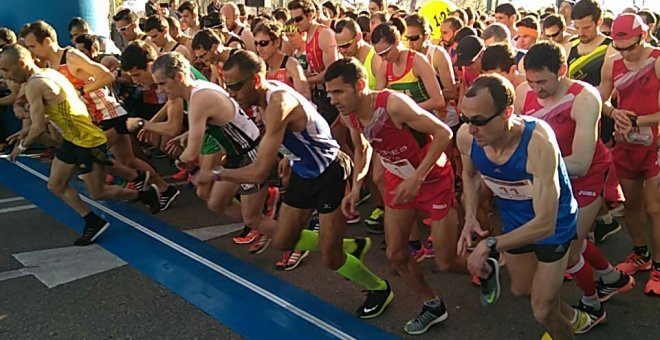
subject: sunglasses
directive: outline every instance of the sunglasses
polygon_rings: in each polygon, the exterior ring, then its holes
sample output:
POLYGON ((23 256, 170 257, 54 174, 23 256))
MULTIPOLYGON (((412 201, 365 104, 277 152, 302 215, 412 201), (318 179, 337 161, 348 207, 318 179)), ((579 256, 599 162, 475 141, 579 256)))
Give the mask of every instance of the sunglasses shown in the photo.
POLYGON ((299 23, 305 19, 305 16, 303 15, 300 16, 292 18, 295 23, 299 23))
POLYGON ((391 51, 391 50, 394 46, 393 44, 391 45, 387 48, 380 52, 376 52, 376 54, 380 57, 384 56, 386 54, 391 51))
POLYGON ((460 117, 460 118, 463 123, 481 127, 486 125, 492 120, 496 117, 500 115, 503 111, 499 111, 499 112, 493 115, 488 118, 473 118, 471 119, 467 117, 463 114, 461 112, 460 117))
POLYGON ((615 50, 619 52, 623 52, 630 51, 634 49, 639 45, 640 45, 642 41, 641 37, 638 41, 626 47, 618 47, 613 44, 610 45, 615 49, 615 50))
POLYGON ((133 24, 129 24, 129 25, 119 28, 117 28, 117 31, 122 32, 128 31, 126 30, 133 24))
POLYGON ((555 38, 561 35, 562 33, 562 31, 559 31, 553 34, 546 34, 546 37, 551 38, 555 38))
POLYGON ((409 36, 404 36, 404 39, 411 42, 415 42, 419 40, 421 37, 421 35, 413 35, 409 36))
POLYGON ((344 43, 340 44, 337 45, 337 48, 342 48, 344 49, 349 47, 355 40, 355 38, 352 39, 344 43))
POLYGON ((251 79, 253 75, 251 75, 240 81, 232 83, 225 83, 225 87, 230 90, 235 92, 240 90, 245 84, 249 80, 251 79))
POLYGON ((260 47, 264 47, 268 46, 271 42, 271 40, 263 40, 259 41, 255 40, 254 43, 255 47, 259 46, 260 47))

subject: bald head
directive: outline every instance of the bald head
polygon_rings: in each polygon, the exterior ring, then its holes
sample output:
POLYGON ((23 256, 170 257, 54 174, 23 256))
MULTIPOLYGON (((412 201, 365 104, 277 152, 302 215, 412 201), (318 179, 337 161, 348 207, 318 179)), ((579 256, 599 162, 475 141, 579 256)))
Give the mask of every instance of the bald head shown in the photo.
POLYGON ((11 44, 2 49, 0 53, 0 70, 5 78, 20 84, 26 82, 28 77, 27 70, 36 68, 35 64, 30 51, 26 48, 17 44, 11 44))

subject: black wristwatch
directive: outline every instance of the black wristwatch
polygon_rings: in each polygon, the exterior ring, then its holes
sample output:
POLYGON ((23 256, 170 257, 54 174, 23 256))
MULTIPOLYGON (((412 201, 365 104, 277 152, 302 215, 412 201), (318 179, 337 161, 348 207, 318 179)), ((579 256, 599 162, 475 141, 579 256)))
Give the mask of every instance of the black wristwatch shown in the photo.
POLYGON ((638 117, 635 115, 630 115, 628 116, 631 122, 632 127, 634 128, 638 127, 637 120, 638 117))
POLYGON ((487 246, 491 251, 495 251, 496 249, 497 243, 497 239, 494 237, 487 237, 485 241, 487 246))
POLYGON ((140 119, 137 123, 137 126, 141 129, 143 129, 145 125, 145 121, 144 119, 140 119))

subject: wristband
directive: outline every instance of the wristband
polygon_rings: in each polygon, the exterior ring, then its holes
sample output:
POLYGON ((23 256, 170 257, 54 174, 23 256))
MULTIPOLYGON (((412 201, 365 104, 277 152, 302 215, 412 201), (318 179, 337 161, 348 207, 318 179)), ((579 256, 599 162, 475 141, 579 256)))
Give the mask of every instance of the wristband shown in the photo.
POLYGON ((17 146, 17 147, 21 153, 22 152, 23 152, 27 150, 29 148, 23 145, 23 140, 21 140, 17 146))
POLYGON ((214 181, 221 181, 221 175, 223 171, 224 173, 225 168, 221 166, 218 166, 212 170, 213 178, 214 181))

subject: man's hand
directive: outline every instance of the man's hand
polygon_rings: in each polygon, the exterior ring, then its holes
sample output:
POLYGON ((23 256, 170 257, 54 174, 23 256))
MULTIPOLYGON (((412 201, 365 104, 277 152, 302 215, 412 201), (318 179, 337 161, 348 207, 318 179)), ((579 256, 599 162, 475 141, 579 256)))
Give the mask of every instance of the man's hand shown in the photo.
POLYGON ((409 177, 399 184, 391 193, 393 195, 392 204, 403 204, 407 203, 415 198, 417 194, 422 182, 413 177, 409 177))
POLYGON ((351 190, 351 192, 343 198, 341 205, 341 209, 343 214, 345 215, 347 219, 352 219, 359 215, 359 213, 356 208, 356 204, 359 199, 360 194, 359 190, 351 190))
POLYGON ((186 145, 188 135, 188 131, 184 133, 171 139, 166 143, 165 152, 171 155, 176 156, 180 155, 183 151, 186 145))
POLYGON ((16 143, 9 157, 9 160, 13 163, 15 163, 18 157, 24 150, 22 150, 20 144, 22 143, 16 143))
POLYGON ((637 116, 633 111, 627 110, 618 109, 614 109, 611 115, 615 122, 615 128, 618 130, 624 130, 628 129, 632 127, 632 123, 630 117, 631 116, 637 116))
POLYGON ((481 241, 474 250, 467 258, 467 263, 468 269, 472 275, 478 276, 482 278, 486 278, 488 274, 487 270, 486 261, 489 255, 490 250, 486 244, 485 241, 481 241))
POLYGON ((149 131, 143 129, 138 132, 137 137, 138 140, 145 143, 151 143, 151 142, 153 139, 153 134, 149 131))
POLYGON ((27 136, 29 130, 28 129, 24 129, 17 132, 6 138, 7 143, 10 145, 12 145, 17 144, 17 142, 25 138, 25 136, 27 136))
POLYGON ((468 248, 472 243, 472 239, 475 234, 482 238, 486 237, 490 233, 481 229, 480 224, 476 219, 472 218, 466 218, 465 223, 458 241, 457 250, 457 255, 462 256, 466 256, 468 248))

